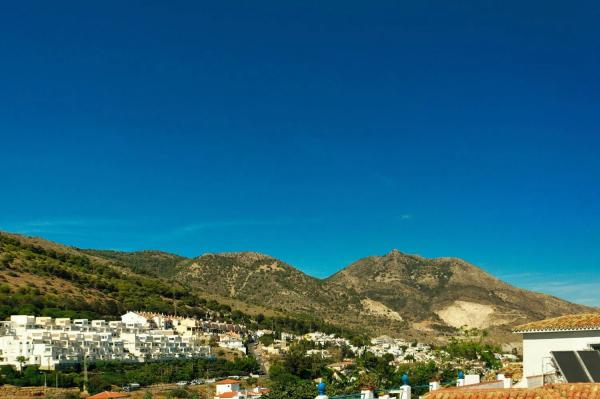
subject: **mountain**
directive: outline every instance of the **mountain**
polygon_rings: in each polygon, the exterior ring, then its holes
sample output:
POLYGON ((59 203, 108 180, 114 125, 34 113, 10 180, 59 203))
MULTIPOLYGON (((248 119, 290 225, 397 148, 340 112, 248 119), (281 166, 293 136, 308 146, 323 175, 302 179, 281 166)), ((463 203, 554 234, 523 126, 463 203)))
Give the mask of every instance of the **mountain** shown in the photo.
POLYGON ((411 323, 410 327, 417 331, 426 332, 447 327, 460 328, 464 326, 471 328, 486 329, 495 336, 501 336, 507 340, 512 339, 507 328, 528 320, 537 320, 564 314, 585 312, 590 308, 568 302, 555 297, 521 289, 505 283, 479 268, 460 259, 452 258, 427 259, 419 256, 409 255, 394 250, 384 256, 371 256, 355 262, 327 279, 325 283, 352 288, 363 297, 394 310, 411 323))
POLYGON ((503 282, 479 268, 460 259, 450 258, 429 259, 395 250, 383 256, 371 256, 357 261, 326 279, 316 279, 273 257, 253 252, 207 254, 191 259, 159 251, 122 252, 102 250, 82 250, 39 239, 0 232, 0 304, 14 304, 0 306, 0 317, 4 318, 12 312, 58 315, 88 315, 92 317, 116 317, 125 310, 140 309, 201 315, 209 313, 215 317, 227 317, 247 321, 260 314, 299 328, 310 328, 320 321, 357 333, 398 335, 410 339, 443 340, 454 335, 463 327, 484 329, 498 342, 518 341, 518 337, 510 334, 511 326, 526 322, 564 314, 588 312, 596 310, 554 297, 517 288, 503 282))
POLYGON ((182 262, 173 278, 179 281, 185 281, 192 288, 217 294, 221 298, 232 298, 244 303, 249 303, 262 306, 283 314, 294 316, 309 315, 333 324, 356 330, 362 329, 368 320, 359 326, 356 322, 361 316, 360 296, 351 289, 336 286, 326 287, 323 281, 307 275, 299 270, 279 260, 269 256, 252 252, 205 254, 197 258, 182 262))
POLYGON ((179 264, 174 278, 180 281, 184 280, 193 288, 217 293, 222 297, 234 298, 245 303, 253 303, 288 314, 311 314, 331 323, 373 334, 387 334, 400 335, 413 339, 432 339, 454 335, 462 327, 485 329, 494 338, 502 342, 519 340, 510 331, 513 326, 529 320, 537 320, 558 315, 591 311, 588 307, 568 302, 558 298, 517 288, 503 282, 479 268, 460 259, 450 258, 428 259, 394 250, 383 256, 372 256, 357 261, 327 279, 316 279, 273 257, 251 252, 216 254, 208 254, 179 264))

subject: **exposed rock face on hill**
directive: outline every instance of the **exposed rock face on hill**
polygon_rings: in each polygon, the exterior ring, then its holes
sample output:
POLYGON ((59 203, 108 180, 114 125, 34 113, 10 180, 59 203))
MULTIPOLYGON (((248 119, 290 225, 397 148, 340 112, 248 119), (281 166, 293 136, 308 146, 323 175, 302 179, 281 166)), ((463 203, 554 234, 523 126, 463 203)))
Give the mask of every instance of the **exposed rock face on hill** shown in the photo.
POLYGON ((394 250, 386 255, 366 257, 324 280, 312 278, 291 266, 269 256, 253 253, 207 254, 179 265, 177 276, 198 288, 216 292, 221 295, 295 314, 316 314, 328 321, 372 333, 392 333, 413 337, 438 337, 445 334, 452 335, 456 329, 463 327, 485 329, 502 341, 517 340, 509 332, 511 327, 527 320, 541 319, 567 313, 579 313, 590 309, 547 295, 531 292, 508 285, 477 267, 459 259, 451 258, 428 259, 394 250))
POLYGON ((397 312, 412 323, 413 328, 423 330, 427 327, 446 326, 457 328, 464 326, 501 332, 507 327, 526 320, 541 319, 565 313, 577 313, 585 311, 586 307, 564 301, 554 297, 517 288, 507 284, 492 276, 481 269, 460 259, 450 258, 427 259, 417 256, 404 254, 395 250, 384 256, 374 256, 361 259, 327 279, 326 283, 353 288, 361 295, 378 302, 397 312))
POLYGON ((325 287, 323 281, 307 275, 295 268, 281 261, 266 255, 250 252, 205 254, 197 258, 183 262, 179 266, 175 279, 186 282, 195 288, 215 293, 222 297, 227 297, 264 306, 289 314, 308 314, 321 317, 326 320, 334 323, 339 322, 340 314, 347 312, 358 318, 361 298, 354 292, 341 287, 325 287))
POLYGON ((167 312, 178 303, 192 313, 205 311, 203 303, 211 299, 248 314, 265 314, 315 318, 362 333, 398 335, 424 340, 443 339, 454 334, 463 326, 488 330, 490 336, 500 341, 517 341, 518 337, 509 333, 514 325, 564 314, 590 312, 590 308, 553 297, 520 289, 506 284, 477 267, 459 259, 449 258, 428 259, 413 255, 407 255, 395 250, 383 256, 373 256, 362 259, 324 280, 314 278, 275 258, 254 252, 207 254, 191 259, 158 251, 122 252, 98 250, 80 250, 40 239, 0 233, 0 284, 8 302, 19 300, 25 313, 28 303, 36 305, 31 309, 56 309, 55 314, 67 314, 69 310, 116 316, 124 310, 148 306, 167 312))

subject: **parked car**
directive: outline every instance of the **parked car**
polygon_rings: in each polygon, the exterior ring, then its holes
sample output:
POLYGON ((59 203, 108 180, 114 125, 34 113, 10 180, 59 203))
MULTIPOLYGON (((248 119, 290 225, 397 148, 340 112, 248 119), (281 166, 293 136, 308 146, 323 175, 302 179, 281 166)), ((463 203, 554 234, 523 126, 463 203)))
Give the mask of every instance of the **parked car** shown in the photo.
POLYGON ((125 392, 129 392, 134 391, 140 389, 140 384, 138 383, 128 383, 123 387, 123 391, 125 392))

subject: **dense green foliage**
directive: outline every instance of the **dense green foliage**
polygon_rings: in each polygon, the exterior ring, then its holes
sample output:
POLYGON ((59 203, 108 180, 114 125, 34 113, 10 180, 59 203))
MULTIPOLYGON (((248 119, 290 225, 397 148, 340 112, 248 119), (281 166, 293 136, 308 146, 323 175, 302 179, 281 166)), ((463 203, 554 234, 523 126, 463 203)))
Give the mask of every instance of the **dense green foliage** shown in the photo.
POLYGON ((169 312, 174 308, 173 301, 177 300, 184 304, 181 311, 195 314, 204 314, 205 310, 198 307, 200 300, 182 287, 139 275, 130 273, 107 264, 91 260, 88 256, 56 250, 26 243, 6 235, 0 234, 0 269, 5 270, 11 277, 17 277, 22 273, 28 273, 44 278, 57 278, 67 281, 77 288, 77 292, 68 292, 66 286, 63 292, 50 288, 46 291, 42 291, 33 284, 16 289, 5 283, 0 289, 1 297, 0 317, 4 318, 11 314, 26 314, 73 317, 101 317, 110 318, 118 315, 129 309, 141 309, 162 312, 169 312), (83 293, 87 294, 84 301, 79 296, 83 293))
POLYGON ((263 345, 265 346, 269 346, 274 343, 275 338, 272 334, 265 334, 259 338, 259 342, 263 345))
POLYGON ((127 266, 137 273, 158 276, 167 276, 172 274, 180 262, 186 258, 180 256, 159 251, 150 250, 133 252, 125 252, 106 250, 82 250, 82 252, 91 255, 113 260, 119 263, 127 266))
MULTIPOLYGON (((387 390, 400 387, 402 383, 402 376, 407 373, 414 395, 421 395, 427 391, 429 383, 433 380, 441 381, 443 385, 454 385, 458 374, 456 363, 406 362, 396 366, 392 364, 393 356, 389 354, 382 356, 378 356, 366 351, 355 357, 355 364, 348 367, 341 372, 335 372, 326 366, 333 361, 324 359, 320 356, 307 356, 307 350, 315 347, 315 343, 300 341, 292 345, 290 349, 279 362, 273 364, 269 371, 269 376, 272 382, 272 390, 267 399, 312 399, 316 394, 315 379, 322 378, 328 386, 327 393, 331 396, 358 392, 364 386, 370 386, 380 390, 387 390)), ((444 350, 450 354, 453 360, 480 360, 487 363, 487 367, 496 368, 501 366, 492 353, 500 351, 497 347, 478 341, 452 341, 444 350)))
POLYGON ((273 364, 269 371, 269 376, 272 383, 272 390, 268 395, 268 399, 312 399, 316 394, 315 379, 322 378, 328 385, 327 392, 330 396, 359 392, 362 386, 371 386, 381 389, 388 389, 400 387, 402 375, 406 372, 412 379, 411 385, 424 384, 423 388, 419 386, 414 387, 417 393, 425 392, 424 386, 432 379, 443 375, 448 377, 454 370, 441 370, 433 363, 408 363, 399 367, 391 365, 392 355, 387 355, 380 357, 366 352, 356 358, 356 364, 347 368, 342 372, 335 372, 326 366, 332 360, 326 360, 319 356, 307 356, 308 343, 300 342, 294 344, 280 362, 273 364))
MULTIPOLYGON (((141 363, 107 362, 101 361, 91 364, 88 369, 89 381, 88 385, 90 392, 94 393, 110 389, 112 385, 120 386, 135 382, 145 386, 157 383, 171 383, 183 380, 187 381, 197 378, 218 378, 233 375, 247 375, 251 373, 258 373, 260 369, 258 362, 252 357, 247 357, 232 361, 221 359, 174 360, 148 363, 141 363)), ((49 386, 72 387, 83 385, 83 373, 80 366, 65 368, 57 371, 47 372, 40 371, 37 366, 27 366, 22 373, 9 366, 1 366, 0 371, 0 384, 9 384, 19 386, 43 386, 45 377, 49 386)))
POLYGON ((498 346, 473 340, 452 340, 449 344, 444 347, 444 350, 450 354, 453 358, 462 358, 472 360, 480 360, 484 362, 488 368, 498 368, 501 366, 501 362, 495 358, 494 353, 498 353, 502 351, 498 346))

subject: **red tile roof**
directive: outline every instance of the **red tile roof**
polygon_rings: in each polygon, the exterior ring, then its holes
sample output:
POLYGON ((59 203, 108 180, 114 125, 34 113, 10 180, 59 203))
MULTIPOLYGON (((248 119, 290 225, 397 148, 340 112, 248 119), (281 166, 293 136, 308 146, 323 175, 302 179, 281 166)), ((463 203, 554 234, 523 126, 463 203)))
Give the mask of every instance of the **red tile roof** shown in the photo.
POLYGON ((226 380, 222 380, 215 383, 218 385, 235 384, 239 384, 240 382, 240 381, 232 379, 224 379, 226 380))
POLYGON ((122 398, 126 398, 130 396, 124 393, 116 392, 103 391, 105 392, 103 392, 89 397, 86 399, 107 399, 122 398))
POLYGON ((230 392, 225 392, 218 395, 216 395, 220 398, 224 399, 228 399, 236 397, 238 394, 238 392, 234 391, 228 391, 230 392))
POLYGON ((517 333, 522 332, 553 331, 576 330, 600 330, 600 313, 592 313, 590 314, 585 314, 567 315, 543 320, 521 325, 514 328, 513 331, 517 333))
POLYGON ((426 395, 426 399, 585 399, 600 399, 600 383, 575 383, 573 384, 557 384, 547 385, 543 387, 529 389, 525 388, 495 389, 470 389, 450 388, 434 391, 426 395))

